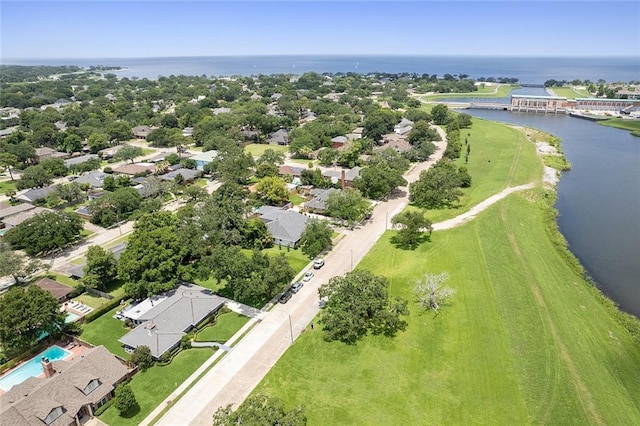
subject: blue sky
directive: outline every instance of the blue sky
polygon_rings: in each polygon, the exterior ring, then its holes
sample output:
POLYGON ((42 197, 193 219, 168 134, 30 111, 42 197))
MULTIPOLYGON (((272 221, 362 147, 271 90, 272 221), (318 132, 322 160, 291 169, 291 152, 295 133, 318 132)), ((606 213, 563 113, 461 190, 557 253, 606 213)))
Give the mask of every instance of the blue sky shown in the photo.
POLYGON ((640 4, 637 0, 616 2, 578 1, 415 1, 405 2, 363 1, 341 2, 282 1, 234 2, 212 1, 181 2, 173 1, 76 1, 0 1, 0 58, 115 58, 138 57, 297 54, 405 54, 430 55, 569 56, 640 56, 640 4))

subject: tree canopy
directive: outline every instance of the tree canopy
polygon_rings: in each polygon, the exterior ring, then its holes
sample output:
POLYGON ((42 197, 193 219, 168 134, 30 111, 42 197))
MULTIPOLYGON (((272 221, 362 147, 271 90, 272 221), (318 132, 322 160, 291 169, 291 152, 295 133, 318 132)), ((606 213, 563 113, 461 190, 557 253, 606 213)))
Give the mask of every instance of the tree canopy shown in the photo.
POLYGON ((310 258, 313 259, 326 249, 330 249, 332 245, 332 236, 333 232, 327 222, 319 219, 310 219, 307 224, 299 242, 302 252, 310 258))
POLYGON ((278 398, 260 394, 255 394, 248 397, 234 413, 231 405, 219 408, 215 413, 213 417, 213 426, 237 426, 241 425, 252 426, 282 425, 283 426, 303 426, 307 424, 307 420, 305 415, 301 406, 289 411, 285 410, 283 402, 278 398))
POLYGON ((14 248, 22 249, 28 254, 34 256, 57 249, 63 248, 78 239, 80 232, 83 228, 82 221, 78 215, 74 213, 69 213, 62 211, 47 211, 36 215, 26 220, 15 227, 8 230, 4 237, 14 248))
POLYGON ((460 174, 454 163, 447 159, 442 159, 428 170, 422 171, 418 180, 410 185, 410 201, 416 205, 424 208, 433 209, 450 207, 457 203, 462 193, 459 189, 463 182, 460 174))
POLYGON ((326 201, 327 212, 329 216, 344 221, 351 226, 361 221, 371 213, 371 206, 367 200, 363 198, 360 192, 356 189, 347 189, 342 191, 334 191, 329 194, 326 201))
POLYGON ((60 311, 58 301, 49 293, 34 284, 25 289, 21 287, 13 287, 0 298, 0 341, 3 349, 8 356, 13 356, 18 354, 34 345, 43 332, 53 335, 58 334, 64 323, 65 315, 60 311))
POLYGON ((325 339, 329 341, 336 340, 351 344, 363 337, 369 332, 391 336, 405 329, 408 324, 399 317, 408 315, 407 302, 400 299, 390 302, 388 294, 389 281, 383 276, 376 276, 365 270, 355 270, 343 276, 332 277, 327 284, 323 284, 319 290, 319 296, 327 301, 320 321, 325 333, 325 339))
POLYGON ((392 241, 403 247, 413 249, 421 242, 422 236, 426 233, 428 239, 431 235, 432 229, 432 222, 424 217, 423 212, 406 210, 392 217, 392 223, 400 228, 392 241))
POLYGON ((85 286, 91 288, 97 288, 100 290, 106 290, 109 285, 117 278, 117 263, 114 254, 110 251, 96 245, 93 245, 88 248, 86 255, 87 262, 84 268, 84 274, 82 281, 85 286))

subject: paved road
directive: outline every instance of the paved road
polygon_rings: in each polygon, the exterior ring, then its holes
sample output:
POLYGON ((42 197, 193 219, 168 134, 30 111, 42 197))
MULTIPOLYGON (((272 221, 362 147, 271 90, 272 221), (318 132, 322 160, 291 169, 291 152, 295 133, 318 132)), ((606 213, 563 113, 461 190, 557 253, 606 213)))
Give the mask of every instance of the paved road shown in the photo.
MULTIPOLYGON (((334 276, 346 274, 357 265, 390 225, 390 219, 404 208, 408 201, 408 188, 400 188, 400 196, 378 204, 369 222, 349 232, 325 258, 326 263, 323 268, 315 272, 315 276, 286 304, 280 304, 264 315, 262 321, 174 405, 156 424, 161 425, 210 425, 212 416, 216 410, 229 404, 237 405, 243 401, 284 353, 296 337, 306 330, 308 325, 319 311, 317 288, 334 276)), ((439 142, 432 160, 418 165, 408 172, 405 177, 409 183, 417 180, 421 171, 428 168, 441 158, 447 142, 439 142)))

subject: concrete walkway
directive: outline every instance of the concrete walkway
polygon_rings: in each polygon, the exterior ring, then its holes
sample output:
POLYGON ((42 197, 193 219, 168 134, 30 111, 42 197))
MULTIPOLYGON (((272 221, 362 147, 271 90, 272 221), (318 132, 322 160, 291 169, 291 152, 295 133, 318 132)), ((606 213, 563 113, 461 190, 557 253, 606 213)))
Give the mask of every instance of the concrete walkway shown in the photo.
MULTIPOLYGON (((408 204, 408 187, 403 187, 397 191, 399 195, 377 205, 370 220, 361 226, 351 231, 346 231, 345 236, 325 258, 325 265, 322 269, 315 271, 315 276, 286 304, 279 304, 263 316, 262 320, 221 360, 199 381, 158 421, 157 425, 210 425, 212 417, 217 409, 232 404, 236 406, 244 400, 300 334, 306 331, 308 325, 319 311, 317 288, 334 276, 346 274, 355 267, 390 226, 390 219, 408 204)), ((420 172, 430 167, 443 156, 446 141, 436 143, 437 151, 428 162, 418 164, 404 176, 409 183, 418 179, 420 172)))

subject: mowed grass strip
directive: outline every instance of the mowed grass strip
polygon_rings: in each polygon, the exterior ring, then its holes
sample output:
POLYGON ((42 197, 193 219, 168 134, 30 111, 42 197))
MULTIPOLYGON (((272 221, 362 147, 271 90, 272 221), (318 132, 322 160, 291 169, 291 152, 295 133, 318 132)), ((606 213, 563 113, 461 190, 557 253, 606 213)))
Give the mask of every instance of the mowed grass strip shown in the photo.
POLYGON ((565 97, 569 99, 582 98, 587 98, 594 97, 585 89, 581 89, 570 86, 564 86, 562 87, 553 87, 551 88, 556 95, 560 97, 565 97))
POLYGON ((116 307, 92 322, 87 324, 83 324, 83 331, 79 338, 96 346, 103 345, 112 353, 125 359, 129 359, 129 355, 125 352, 118 340, 130 331, 124 326, 124 322, 113 317, 117 311, 122 309, 122 307, 116 307))
POLYGON ((453 230, 433 233, 432 241, 413 251, 398 250, 390 243, 391 231, 383 237, 358 267, 390 277, 392 295, 410 300, 409 327, 395 338, 369 336, 355 345, 323 342, 320 328, 304 333, 255 390, 282 397, 289 408, 303 403, 310 425, 335 424, 640 424, 640 383, 637 379, 640 368, 640 353, 631 337, 610 315, 575 269, 569 266, 557 252, 547 233, 544 210, 535 204, 544 198, 534 189, 522 194, 513 194, 481 214, 474 221, 453 230), (434 273, 448 271, 451 276, 448 285, 458 290, 451 302, 436 316, 418 306, 413 298, 413 285, 427 271, 434 273))
POLYGON ((262 156, 267 149, 270 149, 277 152, 285 153, 288 151, 288 147, 279 145, 261 144, 252 143, 245 146, 244 151, 251 154, 252 156, 257 157, 262 156))
POLYGON ((120 416, 114 404, 101 415, 99 419, 109 425, 138 425, 143 420, 172 392, 185 380, 199 368, 215 352, 210 348, 193 348, 181 352, 175 356, 170 364, 165 366, 155 366, 143 372, 139 372, 132 378, 130 385, 138 403, 140 410, 131 414, 126 419, 120 416))
POLYGON ((498 193, 509 186, 516 186, 539 181, 542 174, 543 164, 541 159, 537 157, 534 143, 528 140, 521 131, 506 125, 474 117, 472 127, 468 129, 461 129, 462 152, 460 158, 456 160, 457 166, 466 166, 472 178, 472 184, 470 188, 462 189, 463 195, 457 208, 430 210, 425 210, 426 217, 435 223, 455 217, 467 211, 473 206, 498 193), (466 148, 470 146, 469 162, 465 165, 466 148))
POLYGON ((228 340, 248 322, 249 318, 234 312, 228 312, 218 316, 215 324, 202 329, 196 336, 196 341, 203 342, 215 342, 224 343, 228 340))
POLYGON ((511 91, 520 87, 519 85, 500 84, 497 89, 495 85, 478 86, 478 91, 474 92, 458 93, 446 93, 426 95, 418 95, 418 98, 427 101, 438 101, 439 99, 460 98, 496 98, 507 97, 511 91))

